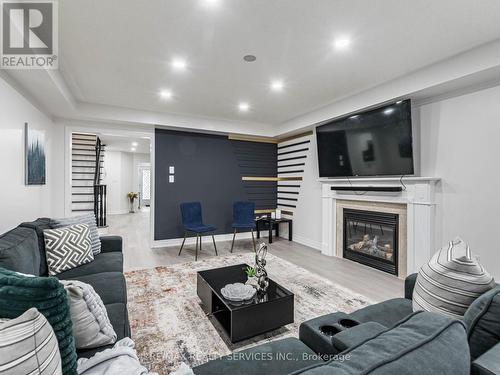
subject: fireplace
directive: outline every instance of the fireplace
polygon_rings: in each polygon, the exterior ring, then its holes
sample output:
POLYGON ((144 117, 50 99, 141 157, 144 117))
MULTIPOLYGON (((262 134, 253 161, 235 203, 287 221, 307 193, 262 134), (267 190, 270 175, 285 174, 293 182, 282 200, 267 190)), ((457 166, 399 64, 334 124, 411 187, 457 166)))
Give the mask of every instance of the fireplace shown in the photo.
POLYGON ((344 208, 343 213, 343 257, 398 276, 398 235, 399 215, 392 213, 368 211, 344 208))

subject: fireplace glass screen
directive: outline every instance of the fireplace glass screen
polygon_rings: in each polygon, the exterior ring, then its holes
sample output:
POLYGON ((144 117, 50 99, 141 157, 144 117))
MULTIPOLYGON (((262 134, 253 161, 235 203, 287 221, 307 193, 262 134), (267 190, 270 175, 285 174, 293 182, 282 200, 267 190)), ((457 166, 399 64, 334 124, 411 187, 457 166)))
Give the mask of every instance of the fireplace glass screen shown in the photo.
POLYGON ((398 215, 389 213, 344 209, 344 257, 380 270, 397 275, 398 235, 398 215))

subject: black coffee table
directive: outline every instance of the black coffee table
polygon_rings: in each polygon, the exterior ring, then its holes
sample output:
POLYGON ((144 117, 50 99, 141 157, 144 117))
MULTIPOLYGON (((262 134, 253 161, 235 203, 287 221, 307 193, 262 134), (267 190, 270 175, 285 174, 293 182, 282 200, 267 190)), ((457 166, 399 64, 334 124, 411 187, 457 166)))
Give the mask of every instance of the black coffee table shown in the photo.
POLYGON ((223 298, 220 291, 225 285, 238 282, 244 283, 248 280, 245 271, 247 264, 239 264, 237 265, 197 272, 197 293, 202 302, 202 306, 205 312, 214 316, 224 329, 233 343, 270 331, 294 322, 294 294, 270 279, 269 286, 265 294, 257 295, 251 300, 244 303, 234 303, 223 298))

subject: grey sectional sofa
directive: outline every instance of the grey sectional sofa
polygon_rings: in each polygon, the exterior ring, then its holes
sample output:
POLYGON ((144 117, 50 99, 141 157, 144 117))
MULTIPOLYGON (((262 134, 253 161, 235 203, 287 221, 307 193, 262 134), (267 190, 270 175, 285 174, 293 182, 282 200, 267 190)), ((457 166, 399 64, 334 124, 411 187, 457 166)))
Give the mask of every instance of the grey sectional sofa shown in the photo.
POLYGON ((255 374, 304 374, 311 375, 334 374, 475 374, 482 375, 500 374, 500 285, 484 294, 471 305, 462 321, 432 313, 422 312, 414 313, 412 309, 412 296, 417 274, 412 274, 405 281, 405 298, 397 298, 363 308, 350 314, 335 312, 302 323, 299 329, 299 339, 289 338, 268 343, 246 350, 237 355, 228 356, 196 367, 194 371, 196 375, 255 374))
MULTIPOLYGON (((117 236, 102 236, 101 241, 101 253, 95 256, 94 261, 62 273, 56 276, 62 280, 78 280, 92 285, 103 301, 112 324, 119 340, 125 337, 130 337, 130 327, 128 317, 126 284, 123 272, 122 238, 117 236)), ((45 248, 42 230, 51 228, 51 220, 47 218, 41 218, 31 222, 26 222, 0 236, 0 266, 14 271, 41 276, 48 276, 48 271, 45 256, 45 248)), ((78 357, 89 357, 98 352, 104 350, 108 346, 86 350, 77 351, 78 357)))

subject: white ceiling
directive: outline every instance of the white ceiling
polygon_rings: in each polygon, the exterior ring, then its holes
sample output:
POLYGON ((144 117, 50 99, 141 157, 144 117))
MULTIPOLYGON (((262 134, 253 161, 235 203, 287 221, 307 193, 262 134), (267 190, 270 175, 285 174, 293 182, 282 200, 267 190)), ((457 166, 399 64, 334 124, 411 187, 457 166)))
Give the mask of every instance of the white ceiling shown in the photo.
MULTIPOLYGON (((83 1, 60 1, 59 27, 60 33, 60 72, 71 97, 78 103, 133 109, 154 113, 178 114, 234 122, 279 125, 322 107, 500 38, 500 0, 375 0, 219 0, 215 7, 206 6, 206 0, 87 0, 83 1), (352 38, 352 46, 346 51, 335 51, 332 45, 334 38, 346 35, 352 38), (175 57, 185 58, 189 66, 185 72, 173 72, 168 62, 175 57), (270 92, 269 81, 282 78, 286 86, 282 93, 270 92), (160 100, 158 93, 163 87, 172 90, 174 97, 171 101, 160 100), (252 107, 248 113, 237 112, 238 101, 247 101, 252 107), (241 59, 246 54, 257 55, 257 62, 247 63, 241 59)), ((59 96, 50 90, 49 85, 62 85, 53 78, 48 79, 37 72, 16 71, 10 74, 57 116, 66 116, 59 96)))

